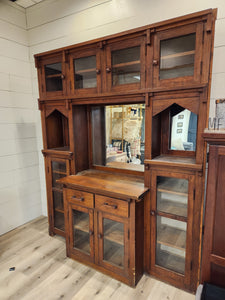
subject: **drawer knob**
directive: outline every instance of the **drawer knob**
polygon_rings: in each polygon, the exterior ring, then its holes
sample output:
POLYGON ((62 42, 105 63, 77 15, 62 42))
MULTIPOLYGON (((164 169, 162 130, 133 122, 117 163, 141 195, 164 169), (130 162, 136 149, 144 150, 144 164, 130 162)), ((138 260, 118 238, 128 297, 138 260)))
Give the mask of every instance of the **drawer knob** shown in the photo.
POLYGON ((157 215, 156 214, 156 212, 152 210, 151 210, 150 214, 153 216, 157 215))
POLYGON ((117 209, 117 205, 113 205, 106 202, 104 202, 104 205, 107 206, 114 208, 112 209, 117 209))
POLYGON ((89 233, 90 237, 91 236, 95 233, 94 232, 90 230, 89 233))
POLYGON ((81 202, 85 201, 84 200, 84 198, 83 197, 79 198, 78 199, 75 195, 71 197, 71 198, 81 202))
POLYGON ((65 79, 65 75, 63 74, 61 74, 61 79, 65 79))
POLYGON ((96 73, 98 76, 101 72, 101 70, 100 69, 96 69, 96 73))
POLYGON ((158 60, 155 60, 154 58, 153 62, 153 66, 157 66, 158 64, 158 60))
POLYGON ((111 72, 111 68, 110 67, 106 67, 106 72, 109 73, 111 72))

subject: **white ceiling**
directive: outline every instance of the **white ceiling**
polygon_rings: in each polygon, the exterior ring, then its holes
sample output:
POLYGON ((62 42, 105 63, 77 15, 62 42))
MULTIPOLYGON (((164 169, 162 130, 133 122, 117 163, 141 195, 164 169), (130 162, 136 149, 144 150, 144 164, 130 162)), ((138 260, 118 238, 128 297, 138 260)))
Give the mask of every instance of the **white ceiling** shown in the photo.
POLYGON ((20 6, 24 8, 27 8, 36 4, 45 0, 18 0, 13 3, 15 3, 20 6))

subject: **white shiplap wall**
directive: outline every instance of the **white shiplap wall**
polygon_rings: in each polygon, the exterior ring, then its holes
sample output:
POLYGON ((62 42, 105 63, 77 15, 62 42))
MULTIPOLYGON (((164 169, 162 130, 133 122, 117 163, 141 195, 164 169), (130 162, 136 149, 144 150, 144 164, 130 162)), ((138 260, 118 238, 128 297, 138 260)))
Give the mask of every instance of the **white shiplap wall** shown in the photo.
MULTIPOLYGON (((30 58, 32 65, 32 74, 34 97, 38 98, 37 89, 37 81, 36 72, 34 68, 33 54, 85 41, 152 23, 210 8, 218 8, 218 14, 216 24, 215 44, 214 55, 211 98, 210 107, 210 114, 212 117, 215 113, 215 99, 225 97, 225 4, 225 0, 191 0, 187 1, 181 0, 156 0, 85 0, 46 0, 26 10, 27 16, 27 25, 29 38, 30 52, 30 58)), ((41 179, 43 213, 46 213, 46 203, 43 160, 40 153, 42 143, 40 138, 39 141, 40 171, 41 179)), ((39 134, 40 132, 40 122, 39 124, 39 134)))
POLYGON ((29 58, 28 35, 26 27, 26 17, 25 10, 5 0, 1 0, 0 3, 0 235, 36 217, 41 215, 41 204, 38 155, 36 134, 37 110, 36 100, 33 98, 32 91, 31 68, 29 58))

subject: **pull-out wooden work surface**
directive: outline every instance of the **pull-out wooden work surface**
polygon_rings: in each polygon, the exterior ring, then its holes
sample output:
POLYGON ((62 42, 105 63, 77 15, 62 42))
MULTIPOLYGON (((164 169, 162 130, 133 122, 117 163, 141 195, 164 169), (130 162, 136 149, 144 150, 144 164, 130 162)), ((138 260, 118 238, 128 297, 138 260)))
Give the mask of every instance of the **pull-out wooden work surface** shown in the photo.
POLYGON ((95 170, 87 170, 80 173, 62 178, 56 182, 63 184, 63 191, 65 218, 65 226, 67 250, 67 256, 86 264, 130 285, 135 286, 143 274, 144 211, 144 197, 149 188, 144 187, 143 177, 138 177, 111 173, 95 170))

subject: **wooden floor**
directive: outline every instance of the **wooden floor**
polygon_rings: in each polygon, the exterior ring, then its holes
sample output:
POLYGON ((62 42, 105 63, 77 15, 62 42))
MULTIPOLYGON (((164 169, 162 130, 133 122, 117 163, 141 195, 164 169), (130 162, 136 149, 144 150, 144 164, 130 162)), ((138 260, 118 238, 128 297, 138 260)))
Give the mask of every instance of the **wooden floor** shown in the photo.
POLYGON ((131 288, 92 269, 74 261, 66 257, 64 239, 58 236, 50 237, 48 233, 47 217, 41 217, 16 229, 0 237, 0 299, 32 300, 71 299, 77 300, 88 299, 94 300, 98 299, 135 300, 139 299, 160 300, 195 300, 194 296, 188 293, 182 291, 148 276, 144 275, 135 289, 131 288), (9 267, 15 267, 15 271, 9 271, 9 267))

